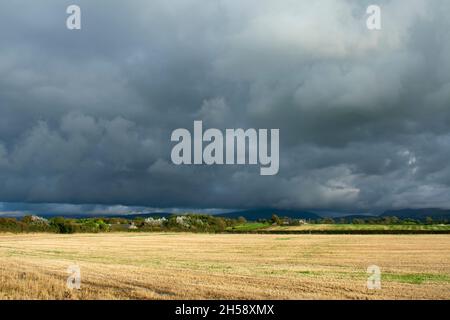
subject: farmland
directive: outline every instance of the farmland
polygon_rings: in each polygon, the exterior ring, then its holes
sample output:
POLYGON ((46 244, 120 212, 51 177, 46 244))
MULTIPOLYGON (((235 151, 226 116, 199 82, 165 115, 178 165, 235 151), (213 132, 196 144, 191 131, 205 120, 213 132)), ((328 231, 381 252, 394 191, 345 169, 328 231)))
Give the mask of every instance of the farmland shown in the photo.
POLYGON ((278 231, 328 231, 364 231, 368 230, 373 231, 421 231, 425 232, 429 231, 431 232, 433 231, 450 232, 450 225, 427 225, 423 224, 413 225, 389 225, 367 224, 305 224, 307 225, 293 226, 271 226, 266 230, 275 232, 278 231))
POLYGON ((364 224, 305 224, 307 225, 293 226, 273 226, 268 229, 271 230, 333 230, 450 230, 450 225, 390 225, 364 224))
POLYGON ((153 233, 135 233, 71 234, 0 234, 0 299, 450 299, 450 235, 316 235, 153 233), (370 264, 380 266, 382 287, 379 291, 367 289, 367 268, 370 264), (71 265, 78 265, 81 271, 81 290, 70 290, 66 287, 67 269, 71 265))
POLYGON ((268 223, 253 223, 251 222, 227 228, 225 231, 237 233, 257 233, 280 234, 306 234, 310 233, 319 234, 401 234, 450 234, 450 225, 446 224, 435 224, 431 225, 421 224, 413 224, 409 225, 405 224, 392 224, 388 225, 384 224, 306 224, 294 226, 273 225, 268 223))

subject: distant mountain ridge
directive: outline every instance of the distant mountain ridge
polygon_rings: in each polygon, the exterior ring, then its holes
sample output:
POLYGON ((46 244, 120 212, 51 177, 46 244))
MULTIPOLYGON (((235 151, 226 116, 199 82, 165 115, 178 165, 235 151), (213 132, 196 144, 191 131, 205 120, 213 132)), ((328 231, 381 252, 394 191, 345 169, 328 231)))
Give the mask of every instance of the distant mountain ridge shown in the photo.
POLYGON ((419 220, 424 220, 428 217, 437 220, 450 219, 450 209, 428 208, 422 209, 410 209, 388 210, 386 211, 379 216, 383 217, 390 216, 395 216, 402 219, 407 219, 407 218, 419 220))
MULTIPOLYGON (((263 208, 261 209, 251 209, 220 213, 211 215, 219 217, 235 219, 242 217, 249 221, 255 221, 259 219, 270 219, 274 213, 280 217, 287 217, 295 219, 308 219, 315 220, 323 218, 330 218, 329 215, 322 215, 317 212, 305 210, 282 209, 270 208, 263 208)), ((427 217, 437 220, 450 220, 450 209, 428 208, 422 209, 409 209, 387 210, 378 215, 369 215, 355 214, 341 215, 337 217, 331 217, 337 221, 342 218, 347 220, 358 219, 390 217, 394 216, 403 219, 411 219, 425 221, 427 217)), ((50 218, 59 216, 61 217, 77 219, 88 218, 99 218, 103 217, 108 218, 124 218, 129 219, 155 217, 168 217, 172 215, 182 215, 190 212, 195 213, 195 211, 188 211, 185 213, 179 212, 148 212, 116 215, 114 214, 85 214, 81 213, 67 214, 35 214, 45 218, 50 218)), ((8 217, 8 215, 2 215, 1 217, 8 217)), ((209 214, 207 213, 197 213, 200 214, 209 214)))
POLYGON ((322 217, 315 213, 309 211, 297 210, 276 209, 270 208, 264 209, 256 209, 237 211, 219 214, 214 216, 217 216, 227 218, 231 218, 236 219, 243 216, 247 220, 252 221, 260 219, 270 219, 274 213, 275 214, 280 217, 286 217, 298 219, 319 219, 322 217))
POLYGON ((162 212, 147 212, 145 213, 123 214, 118 215, 114 214, 35 214, 38 216, 46 218, 60 217, 76 219, 91 218, 118 218, 133 219, 138 218, 159 217, 157 218, 167 217, 176 213, 162 212))
MULTIPOLYGON (((277 209, 267 208, 265 209, 253 209, 236 211, 217 214, 210 214, 216 217, 219 217, 235 219, 242 217, 250 221, 254 221, 260 219, 270 219, 274 213, 280 217, 286 217, 298 219, 320 219, 321 216, 312 212, 300 210, 295 210, 277 209)), ((139 218, 160 217, 158 218, 167 217, 173 215, 182 215, 187 213, 154 212, 150 212, 146 213, 126 214, 117 215, 105 214, 94 215, 72 214, 41 214, 40 217, 49 218, 59 216, 76 219, 94 217, 121 218, 132 219, 139 218)), ((206 213, 198 213, 201 214, 208 214, 206 213)))

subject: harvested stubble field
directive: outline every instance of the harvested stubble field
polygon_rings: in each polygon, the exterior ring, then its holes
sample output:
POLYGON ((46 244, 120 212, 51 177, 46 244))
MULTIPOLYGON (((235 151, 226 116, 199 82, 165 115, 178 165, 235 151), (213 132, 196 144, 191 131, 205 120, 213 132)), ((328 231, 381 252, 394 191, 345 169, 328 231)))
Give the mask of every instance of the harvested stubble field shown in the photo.
POLYGON ((40 234, 0 235, 0 299, 413 299, 450 299, 450 235, 288 235, 155 233, 111 233, 107 234, 80 234, 68 235, 40 234), (382 290, 368 290, 366 268, 372 264, 380 266, 382 273, 382 290), (81 290, 70 290, 66 288, 67 268, 74 263, 81 268, 81 290))

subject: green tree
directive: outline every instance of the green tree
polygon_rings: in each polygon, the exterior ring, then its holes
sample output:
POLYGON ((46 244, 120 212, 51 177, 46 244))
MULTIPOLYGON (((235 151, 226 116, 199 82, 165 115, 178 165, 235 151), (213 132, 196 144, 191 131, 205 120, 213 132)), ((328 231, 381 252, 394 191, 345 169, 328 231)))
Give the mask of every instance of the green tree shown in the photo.
POLYGON ((271 219, 272 223, 279 225, 283 224, 282 223, 281 219, 277 216, 279 215, 273 214, 271 219))
POLYGON ((27 215, 23 217, 21 221, 25 224, 31 224, 32 222, 32 217, 31 215, 27 215))
POLYGON ((241 224, 245 224, 247 221, 245 217, 241 216, 239 217, 238 218, 238 223, 241 224))
POLYGON ((335 223, 334 219, 327 217, 329 218, 324 218, 322 221, 323 224, 335 224, 335 223))

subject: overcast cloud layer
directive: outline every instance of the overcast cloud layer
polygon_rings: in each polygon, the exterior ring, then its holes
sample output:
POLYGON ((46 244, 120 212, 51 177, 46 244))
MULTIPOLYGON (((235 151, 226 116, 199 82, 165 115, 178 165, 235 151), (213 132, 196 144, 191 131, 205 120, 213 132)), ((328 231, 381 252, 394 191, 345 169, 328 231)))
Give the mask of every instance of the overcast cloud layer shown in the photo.
POLYGON ((167 207, 224 208, 270 207, 299 208, 362 209, 413 207, 450 207, 450 0, 372 1, 180 0, 84 1, 17 0, 0 2, 0 202, 39 202, 167 207), (192 128, 193 120, 203 120, 204 127, 229 128, 280 128, 280 172, 274 177, 259 176, 259 166, 174 166, 170 160, 170 133, 177 128, 192 128), (66 6, 77 3, 82 8, 82 31, 70 31, 65 28, 66 6), (382 6, 382 30, 373 32, 366 28, 366 7, 373 2, 382 6))

